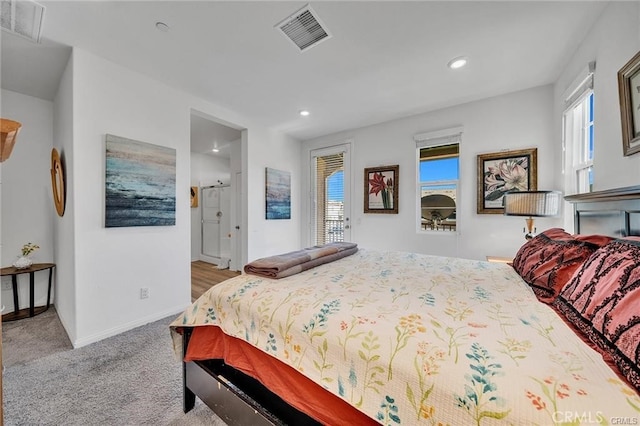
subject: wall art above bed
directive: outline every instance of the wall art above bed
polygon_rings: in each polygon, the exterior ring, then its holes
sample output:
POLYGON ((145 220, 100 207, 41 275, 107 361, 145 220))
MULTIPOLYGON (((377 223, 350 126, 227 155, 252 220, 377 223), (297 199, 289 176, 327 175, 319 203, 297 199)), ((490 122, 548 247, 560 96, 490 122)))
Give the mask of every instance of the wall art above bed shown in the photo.
POLYGON ((504 193, 508 191, 524 191, 537 190, 537 148, 510 151, 503 151, 495 153, 481 154, 477 156, 477 214, 504 214, 503 201, 504 193))
POLYGON ((105 227, 162 226, 175 225, 176 177, 176 149, 156 145, 107 134, 106 139, 105 219, 105 227))
POLYGON ((640 52, 638 52, 629 62, 622 67, 618 73, 618 79, 622 127, 623 153, 625 157, 640 152, 640 52))

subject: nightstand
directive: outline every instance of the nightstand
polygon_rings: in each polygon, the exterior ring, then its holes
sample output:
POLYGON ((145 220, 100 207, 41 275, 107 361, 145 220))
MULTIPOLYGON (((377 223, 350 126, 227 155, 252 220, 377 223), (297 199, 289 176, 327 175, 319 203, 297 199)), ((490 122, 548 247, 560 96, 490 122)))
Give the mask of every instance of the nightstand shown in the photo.
POLYGON ((499 263, 512 263, 514 258, 510 257, 488 256, 487 256, 486 255, 486 260, 490 262, 499 263))

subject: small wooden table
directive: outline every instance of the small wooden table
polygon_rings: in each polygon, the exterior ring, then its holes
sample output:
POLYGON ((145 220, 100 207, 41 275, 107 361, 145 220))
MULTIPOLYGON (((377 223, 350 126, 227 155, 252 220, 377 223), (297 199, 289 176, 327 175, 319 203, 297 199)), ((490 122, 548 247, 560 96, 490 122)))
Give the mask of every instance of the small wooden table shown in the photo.
POLYGON ((40 314, 48 309, 50 305, 50 301, 52 284, 52 277, 53 269, 56 265, 53 263, 36 263, 27 268, 19 269, 13 266, 0 269, 0 276, 12 276, 12 284, 14 307, 14 312, 2 315, 2 321, 11 321, 31 317, 40 314), (47 304, 44 306, 35 307, 34 286, 35 288, 34 273, 40 271, 49 270, 47 304), (29 308, 19 310, 19 305, 17 281, 17 275, 29 273, 30 277, 30 285, 29 289, 30 301, 29 308))
POLYGON ((514 258, 510 257, 488 256, 487 256, 486 255, 486 260, 490 262, 499 263, 512 263, 514 258))

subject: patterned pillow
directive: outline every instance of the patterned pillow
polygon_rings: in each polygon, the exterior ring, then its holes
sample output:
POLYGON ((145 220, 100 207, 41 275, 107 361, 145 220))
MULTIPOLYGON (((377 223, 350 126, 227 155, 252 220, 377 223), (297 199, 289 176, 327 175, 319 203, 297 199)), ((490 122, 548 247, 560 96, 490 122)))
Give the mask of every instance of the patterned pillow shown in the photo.
POLYGON ((569 280, 575 271, 598 249, 599 245, 592 242, 587 238, 583 237, 579 239, 567 233, 562 228, 552 228, 538 235, 521 247, 513 261, 513 267, 519 274, 532 288, 539 300, 546 303, 553 302, 562 288, 569 280))
POLYGON ((554 305, 566 318, 589 338, 605 356, 610 356, 622 374, 635 388, 640 389, 640 238, 628 238, 613 241, 595 252, 574 275, 560 293, 554 305))

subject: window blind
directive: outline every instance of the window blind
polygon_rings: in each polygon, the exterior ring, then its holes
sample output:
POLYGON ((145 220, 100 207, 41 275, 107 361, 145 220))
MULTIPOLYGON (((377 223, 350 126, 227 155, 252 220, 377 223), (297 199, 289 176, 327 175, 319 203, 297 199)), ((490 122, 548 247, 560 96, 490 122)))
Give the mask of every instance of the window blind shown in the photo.
POLYGON ((564 105, 567 110, 571 106, 578 100, 585 95, 588 91, 593 90, 595 69, 596 65, 595 61, 592 61, 583 69, 563 93, 564 105))
POLYGON ((315 198, 316 202, 315 211, 315 234, 316 244, 324 244, 329 242, 340 241, 344 241, 344 181, 337 173, 344 170, 344 152, 315 157, 315 198))
POLYGON ((442 145, 451 145, 461 143, 461 136, 463 132, 463 127, 453 127, 455 128, 450 128, 431 132, 421 133, 414 135, 414 140, 416 144, 416 148, 432 147, 442 145))

